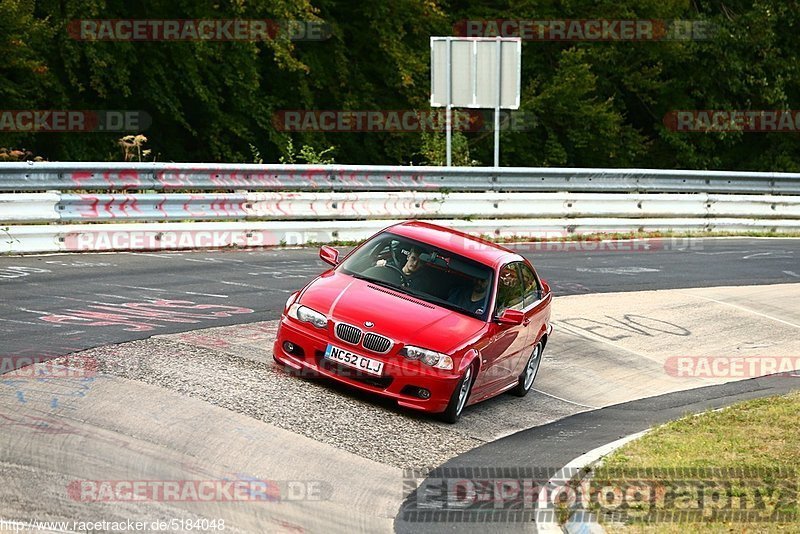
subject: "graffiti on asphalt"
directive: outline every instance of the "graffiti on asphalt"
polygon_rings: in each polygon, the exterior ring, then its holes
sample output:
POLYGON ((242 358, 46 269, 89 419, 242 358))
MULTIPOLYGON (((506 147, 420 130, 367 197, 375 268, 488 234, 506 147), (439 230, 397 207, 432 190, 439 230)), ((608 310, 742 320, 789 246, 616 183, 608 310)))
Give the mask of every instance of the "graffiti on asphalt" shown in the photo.
POLYGON ((625 314, 621 319, 606 315, 604 320, 575 317, 563 319, 553 322, 557 324, 565 325, 570 329, 589 333, 611 341, 615 341, 634 336, 652 337, 662 334, 685 337, 691 334, 690 330, 671 322, 641 315, 625 314))
POLYGON ((123 304, 103 303, 90 304, 84 309, 67 309, 60 313, 41 316, 40 319, 49 323, 88 326, 124 326, 123 330, 136 332, 147 331, 167 326, 159 323, 199 323, 203 321, 230 317, 236 314, 247 314, 254 313, 253 309, 242 307, 211 304, 198 304, 191 301, 158 299, 149 301, 121 303, 123 304))

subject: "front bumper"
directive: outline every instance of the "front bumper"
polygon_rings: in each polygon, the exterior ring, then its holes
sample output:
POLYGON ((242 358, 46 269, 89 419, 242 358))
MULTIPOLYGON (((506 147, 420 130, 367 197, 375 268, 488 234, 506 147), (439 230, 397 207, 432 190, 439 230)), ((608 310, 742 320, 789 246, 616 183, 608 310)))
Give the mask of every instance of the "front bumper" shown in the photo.
POLYGON ((328 330, 318 329, 312 326, 298 325, 284 315, 281 320, 273 348, 274 359, 302 374, 320 375, 359 389, 395 399, 400 406, 432 413, 439 413, 445 410, 460 378, 456 371, 445 371, 428 367, 418 362, 410 361, 396 354, 396 349, 389 354, 379 355, 363 349, 351 347, 337 339, 333 339, 328 330), (384 362, 383 377, 375 377, 325 360, 323 356, 329 343, 384 362), (430 398, 424 399, 414 394, 421 387, 430 391, 430 398), (300 349, 290 353, 285 350, 283 346, 286 340, 300 349))

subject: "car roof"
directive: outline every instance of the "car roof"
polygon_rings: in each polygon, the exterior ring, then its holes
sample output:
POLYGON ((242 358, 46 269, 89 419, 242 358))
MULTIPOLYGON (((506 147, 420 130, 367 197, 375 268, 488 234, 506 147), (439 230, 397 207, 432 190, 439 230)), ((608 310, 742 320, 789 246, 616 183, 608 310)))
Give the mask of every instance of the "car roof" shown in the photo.
POLYGON ((411 220, 394 225, 386 229, 393 233, 429 244, 441 249, 456 253, 484 264, 494 266, 504 262, 522 258, 514 252, 493 242, 453 229, 422 221, 411 220))

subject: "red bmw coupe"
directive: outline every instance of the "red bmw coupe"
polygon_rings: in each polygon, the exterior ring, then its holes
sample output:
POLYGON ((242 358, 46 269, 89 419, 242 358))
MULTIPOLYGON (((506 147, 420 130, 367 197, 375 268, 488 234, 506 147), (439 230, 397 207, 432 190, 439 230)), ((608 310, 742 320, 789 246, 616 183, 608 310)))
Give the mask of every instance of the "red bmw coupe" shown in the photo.
POLYGON ((465 407, 507 391, 523 397, 532 388, 550 332, 551 289, 525 258, 501 246, 458 231, 423 222, 409 221, 387 228, 368 239, 340 261, 338 250, 323 245, 319 257, 333 266, 287 300, 274 345, 274 360, 289 371, 325 376, 348 385, 395 399, 400 406, 437 414, 445 421, 455 424, 465 407))

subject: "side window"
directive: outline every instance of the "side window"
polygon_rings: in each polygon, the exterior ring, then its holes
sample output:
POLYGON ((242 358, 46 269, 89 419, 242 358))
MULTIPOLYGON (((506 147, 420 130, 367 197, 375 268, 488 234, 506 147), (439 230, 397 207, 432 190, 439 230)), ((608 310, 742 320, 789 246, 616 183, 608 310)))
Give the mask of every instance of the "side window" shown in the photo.
POLYGON ((537 280, 531 269, 525 263, 519 263, 524 295, 524 307, 528 307, 540 298, 540 288, 537 280))
POLYGON ((496 314, 502 313, 506 309, 513 309, 522 310, 523 306, 523 300, 522 283, 516 267, 516 263, 511 263, 501 269, 498 284, 498 292, 496 302, 496 314))

